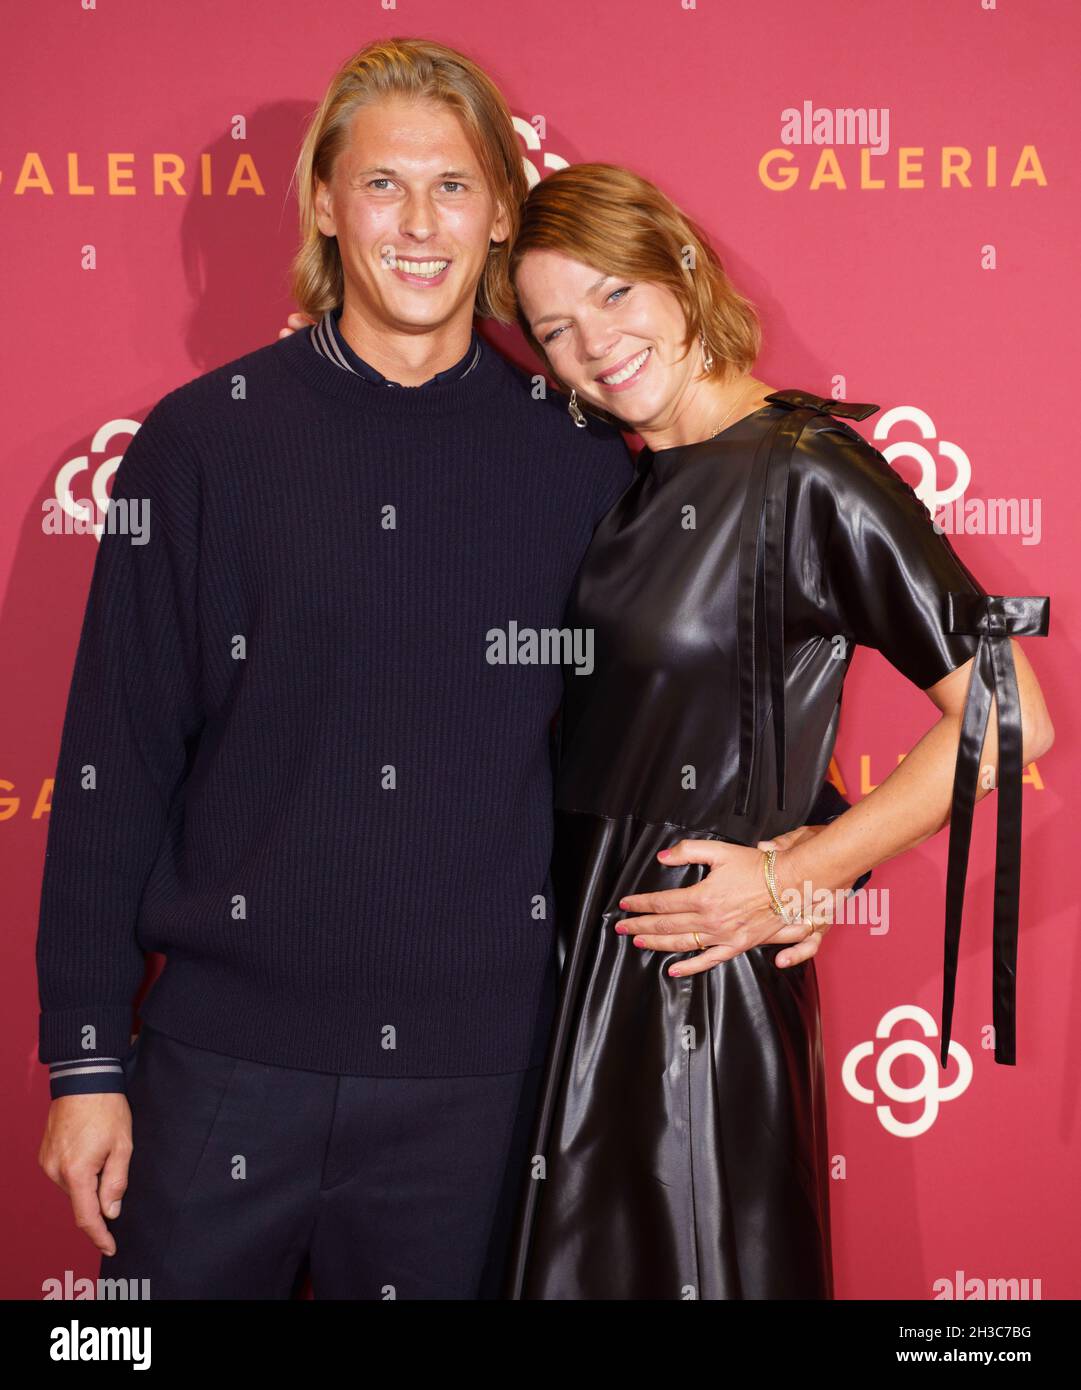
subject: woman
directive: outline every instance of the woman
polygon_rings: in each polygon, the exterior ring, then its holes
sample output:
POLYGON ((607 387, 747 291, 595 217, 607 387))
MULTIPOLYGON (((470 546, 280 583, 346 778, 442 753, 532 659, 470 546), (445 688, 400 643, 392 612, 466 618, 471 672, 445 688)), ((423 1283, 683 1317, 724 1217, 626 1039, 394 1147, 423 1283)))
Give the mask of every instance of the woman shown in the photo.
POLYGON ((750 374, 760 343, 754 310, 731 286, 702 232, 649 183, 619 167, 587 163, 552 173, 531 191, 511 259, 523 332, 566 389, 572 417, 593 408, 645 440, 634 481, 595 531, 565 623, 595 631, 595 670, 565 682, 554 879, 566 950, 562 989, 515 1245, 509 1297, 534 1299, 831 1298, 824 1065, 810 923, 805 919, 776 937, 782 908, 843 884, 937 832, 952 814, 942 1060, 946 1061, 968 833, 978 765, 997 764, 1001 789, 995 937, 996 1061, 1013 1062, 1013 999, 1021 764, 1045 753, 1054 734, 1033 670, 1010 634, 1046 632, 1046 599, 988 599, 909 487, 840 416, 861 419, 878 408, 773 389, 750 374), (876 647, 932 700, 941 716, 880 786, 820 832, 794 843, 783 835, 807 820, 834 747, 843 681, 857 642, 876 647))

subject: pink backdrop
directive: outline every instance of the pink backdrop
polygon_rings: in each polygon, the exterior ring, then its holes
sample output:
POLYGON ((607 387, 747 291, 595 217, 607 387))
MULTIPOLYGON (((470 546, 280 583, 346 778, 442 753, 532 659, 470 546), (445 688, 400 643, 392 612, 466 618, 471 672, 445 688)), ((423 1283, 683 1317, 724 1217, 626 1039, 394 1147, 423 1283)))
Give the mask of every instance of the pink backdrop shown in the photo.
MULTIPOLYGON (((0 1003, 6 1020, 2 1296, 40 1298, 43 1278, 96 1274, 97 1258, 35 1162, 49 1092, 37 1055, 33 949, 49 796, 72 662, 97 542, 93 536, 42 534, 42 501, 69 488, 77 499, 105 489, 131 432, 165 391, 273 337, 290 306, 285 287, 296 217, 287 182, 304 122, 338 63, 372 38, 397 34, 441 39, 480 60, 505 91, 535 173, 582 159, 625 163, 657 181, 713 235, 730 272, 763 313, 766 346, 756 374, 773 384, 903 408, 882 437, 877 415, 859 426, 909 480, 948 496, 956 484, 986 530, 953 537, 960 555, 991 592, 1053 595, 1051 639, 1026 643, 1057 725, 1055 750, 1027 772, 1017 1068, 994 1065, 989 1045, 994 797, 977 811, 954 1034, 973 1070, 959 1095, 934 1096, 959 1074, 933 1065, 938 1042, 902 1016, 887 1039, 875 1033, 891 1009, 940 1011, 945 834, 875 872, 871 885, 888 891, 889 931, 838 926, 819 955, 829 1068, 835 1257, 839 1298, 932 1298, 960 1280, 1029 1279, 1028 1293, 1056 1299, 1080 1294, 1077 1066, 1069 1023, 1081 962, 1069 870, 1077 855, 1076 807, 1064 801, 1077 755, 1071 718, 1077 605, 1072 517, 1081 503, 1072 451, 1059 442, 1077 399, 1076 315, 1058 312, 1076 276, 1077 190, 1072 112, 1081 26, 1073 0, 923 0, 870 6, 863 0, 685 7, 677 0, 409 3, 390 10, 349 0, 235 0, 231 3, 41 0, 6 16, 0 191, 8 329, 3 401, 0 825, 5 913, 0 1003), (866 156, 871 187, 861 187, 861 149, 849 141, 786 145, 782 112, 804 105, 889 112, 889 151, 866 156), (891 1073, 921 1098, 890 1101, 875 1059, 900 1037, 915 1043, 891 1073), (942 151, 949 162, 970 162, 968 181, 941 186, 942 151), (988 499, 1010 499, 1022 522, 1002 530, 988 499), (166 173, 184 167, 179 186, 155 187, 155 154, 166 173), (791 188, 768 187, 782 165, 799 172, 791 188), (232 138, 235 116, 246 117, 246 139, 232 138)), ((862 652, 848 683, 835 773, 851 798, 881 779, 933 719, 932 705, 874 653, 862 652)), ((522 362, 533 362, 516 334, 489 335, 522 362)))

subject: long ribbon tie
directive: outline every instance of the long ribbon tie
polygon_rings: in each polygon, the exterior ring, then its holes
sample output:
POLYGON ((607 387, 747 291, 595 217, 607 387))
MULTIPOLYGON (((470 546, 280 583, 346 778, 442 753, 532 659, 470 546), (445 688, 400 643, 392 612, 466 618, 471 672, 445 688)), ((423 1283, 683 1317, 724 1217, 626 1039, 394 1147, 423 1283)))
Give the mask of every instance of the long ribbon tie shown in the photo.
POLYGON ((998 740, 998 799, 993 928, 993 1017, 996 1063, 1015 1065, 1016 970, 1019 908, 1022 795, 1022 729, 1020 703, 1010 641, 1010 637, 1048 635, 1049 596, 976 595, 961 591, 947 594, 945 631, 979 637, 963 717, 956 762, 950 820, 946 900, 943 995, 940 1062, 945 1068, 948 1058, 966 876, 981 758, 993 695, 996 703, 998 740))

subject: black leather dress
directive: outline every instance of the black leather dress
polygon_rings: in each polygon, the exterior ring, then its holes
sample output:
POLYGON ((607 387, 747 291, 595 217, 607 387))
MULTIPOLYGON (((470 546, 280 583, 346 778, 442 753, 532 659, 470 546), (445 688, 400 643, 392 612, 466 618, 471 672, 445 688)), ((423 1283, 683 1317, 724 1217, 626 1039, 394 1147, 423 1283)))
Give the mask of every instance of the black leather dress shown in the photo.
MULTIPOLYGON (((706 866, 664 868, 655 853, 687 836, 749 845, 809 821, 834 747, 843 682, 857 642, 875 647, 922 689, 977 655, 966 720, 972 745, 981 698, 996 689, 1003 749, 1000 788, 1022 769, 1007 759, 1018 708, 1002 667, 1007 633, 1046 631, 1046 600, 987 597, 909 487, 860 435, 832 415, 861 419, 878 409, 786 390, 709 441, 640 454, 635 480, 597 528, 572 595, 566 624, 595 630, 595 665, 590 675, 568 673, 561 727, 553 881, 564 955, 561 992, 514 1242, 507 1295, 515 1299, 819 1299, 832 1297, 824 1066, 815 962, 777 969, 777 944, 754 948, 705 973, 674 980, 665 973, 676 954, 641 950, 614 931, 622 895, 697 883, 706 866)), ((996 1011, 1004 1062, 1012 1059, 1012 995, 1006 989, 996 1011)), ((958 786, 974 782, 982 735, 958 765, 958 786)), ((1008 921, 996 923, 996 973, 1009 956, 1008 921)), ((1020 830, 1019 803, 999 846, 1020 830)))

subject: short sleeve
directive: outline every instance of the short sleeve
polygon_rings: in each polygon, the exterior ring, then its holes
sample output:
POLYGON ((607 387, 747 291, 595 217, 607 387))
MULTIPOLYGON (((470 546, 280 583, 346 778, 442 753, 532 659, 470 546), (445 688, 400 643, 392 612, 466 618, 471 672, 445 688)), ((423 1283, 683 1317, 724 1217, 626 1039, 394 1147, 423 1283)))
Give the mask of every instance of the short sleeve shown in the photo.
POLYGON ((891 664, 921 689, 926 689, 976 655, 978 637, 946 631, 947 594, 958 593, 980 596, 986 592, 958 557, 946 535, 936 529, 929 512, 912 488, 875 449, 846 424, 831 421, 804 431, 796 453, 806 466, 805 483, 813 492, 811 511, 821 543, 823 595, 831 630, 881 652, 891 664))

